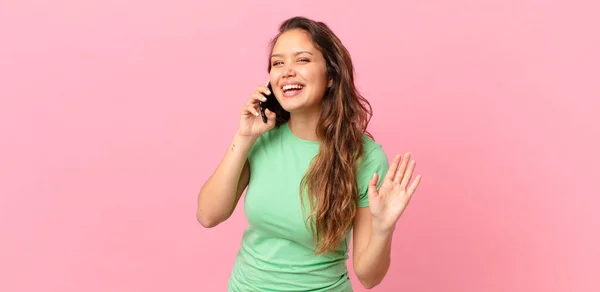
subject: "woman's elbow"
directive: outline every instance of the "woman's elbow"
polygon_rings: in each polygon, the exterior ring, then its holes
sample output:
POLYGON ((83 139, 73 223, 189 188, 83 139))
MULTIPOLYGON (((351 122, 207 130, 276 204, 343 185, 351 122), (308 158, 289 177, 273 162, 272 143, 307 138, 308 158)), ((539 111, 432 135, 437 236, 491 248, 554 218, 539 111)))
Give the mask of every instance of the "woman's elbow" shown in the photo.
POLYGON ((197 212, 196 215, 197 220, 203 227, 207 228, 211 228, 215 227, 220 224, 223 220, 220 220, 214 216, 208 216, 201 212, 197 212))
POLYGON ((359 272, 354 271, 358 279, 362 286, 366 289, 371 289, 377 286, 382 282, 383 278, 376 277, 363 275, 359 272))
POLYGON ((364 288, 367 289, 371 289, 375 287, 381 283, 381 280, 377 281, 372 281, 364 280, 359 278, 359 281, 364 288))

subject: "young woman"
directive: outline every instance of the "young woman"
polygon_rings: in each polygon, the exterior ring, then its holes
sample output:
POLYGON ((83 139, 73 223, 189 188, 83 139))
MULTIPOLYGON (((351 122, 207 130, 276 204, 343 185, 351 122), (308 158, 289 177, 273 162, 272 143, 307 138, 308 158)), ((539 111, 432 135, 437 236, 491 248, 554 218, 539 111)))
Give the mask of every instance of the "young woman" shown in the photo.
POLYGON ((263 123, 257 103, 271 93, 268 87, 259 86, 242 110, 239 128, 222 162, 201 189, 198 198, 197 220, 205 227, 213 227, 226 220, 233 212, 243 191, 247 188, 244 209, 249 225, 242 237, 242 246, 238 253, 229 281, 229 291, 353 291, 345 262, 348 258, 350 234, 353 234, 353 264, 355 273, 364 287, 371 288, 379 284, 386 274, 390 263, 391 240, 395 224, 403 212, 420 181, 420 175, 409 185, 416 162, 410 160, 410 153, 396 156, 390 166, 381 145, 375 143, 366 130, 371 114, 371 106, 355 89, 352 63, 349 53, 335 34, 323 23, 296 16, 281 23, 279 34, 272 41, 268 72, 274 95, 282 108, 279 112, 265 111, 269 121, 263 123))

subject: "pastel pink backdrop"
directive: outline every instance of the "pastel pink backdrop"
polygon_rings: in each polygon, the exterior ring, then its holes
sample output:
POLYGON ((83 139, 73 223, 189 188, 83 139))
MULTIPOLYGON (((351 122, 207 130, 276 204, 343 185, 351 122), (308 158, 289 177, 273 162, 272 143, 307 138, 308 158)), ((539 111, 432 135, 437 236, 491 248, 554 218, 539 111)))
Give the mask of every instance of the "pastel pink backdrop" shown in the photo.
MULTIPOLYGON (((281 21, 298 14, 327 22, 350 50, 356 66, 358 88, 372 103, 375 115, 369 128, 391 158, 397 152, 412 151, 424 181, 397 227, 388 277, 374 291, 599 291, 600 229, 598 173, 600 125, 599 80, 600 22, 594 19, 600 6, 589 1, 387 1, 295 1, 16 1, 0 2, 0 291, 224 291, 246 221, 240 207, 228 221, 214 229, 203 229, 195 220, 197 191, 219 163, 237 127, 239 109, 255 88, 266 80, 266 47, 281 21)), ((363 291, 352 273, 356 291, 363 291)))

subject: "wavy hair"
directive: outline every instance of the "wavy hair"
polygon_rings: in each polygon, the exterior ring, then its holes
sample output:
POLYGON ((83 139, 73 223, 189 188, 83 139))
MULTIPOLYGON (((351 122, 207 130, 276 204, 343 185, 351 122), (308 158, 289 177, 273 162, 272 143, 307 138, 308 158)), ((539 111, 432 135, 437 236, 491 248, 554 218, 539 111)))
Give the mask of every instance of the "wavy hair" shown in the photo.
MULTIPOLYGON (((326 74, 328 79, 332 80, 332 85, 326 91, 321 103, 321 111, 316 133, 320 143, 318 154, 314 158, 301 182, 300 195, 303 206, 305 202, 302 190, 306 189, 310 205, 310 211, 306 222, 312 233, 315 244, 315 254, 322 254, 335 249, 351 228, 357 210, 358 190, 356 179, 359 160, 364 154, 362 135, 372 136, 366 129, 372 115, 371 105, 357 90, 354 83, 354 70, 350 54, 340 40, 325 23, 314 21, 304 17, 293 17, 283 22, 279 28, 279 32, 270 43, 271 54, 278 37, 290 30, 299 29, 308 33, 314 45, 323 55, 326 62, 326 74)), ((281 108, 275 110, 278 125, 289 121, 289 113, 281 108)), ((269 61, 268 72, 272 69, 269 61)))

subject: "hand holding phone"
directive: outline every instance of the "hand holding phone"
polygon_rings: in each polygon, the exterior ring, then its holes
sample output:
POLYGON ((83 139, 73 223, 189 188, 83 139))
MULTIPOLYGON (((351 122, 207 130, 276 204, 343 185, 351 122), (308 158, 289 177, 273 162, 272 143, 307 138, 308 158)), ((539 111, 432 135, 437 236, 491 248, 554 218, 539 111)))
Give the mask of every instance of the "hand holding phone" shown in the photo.
POLYGON ((276 125, 277 112, 273 110, 273 100, 276 104, 275 109, 277 104, 276 98, 273 94, 270 86, 259 86, 251 96, 247 103, 242 107, 238 134, 244 136, 253 137, 257 137, 271 129, 276 125))

